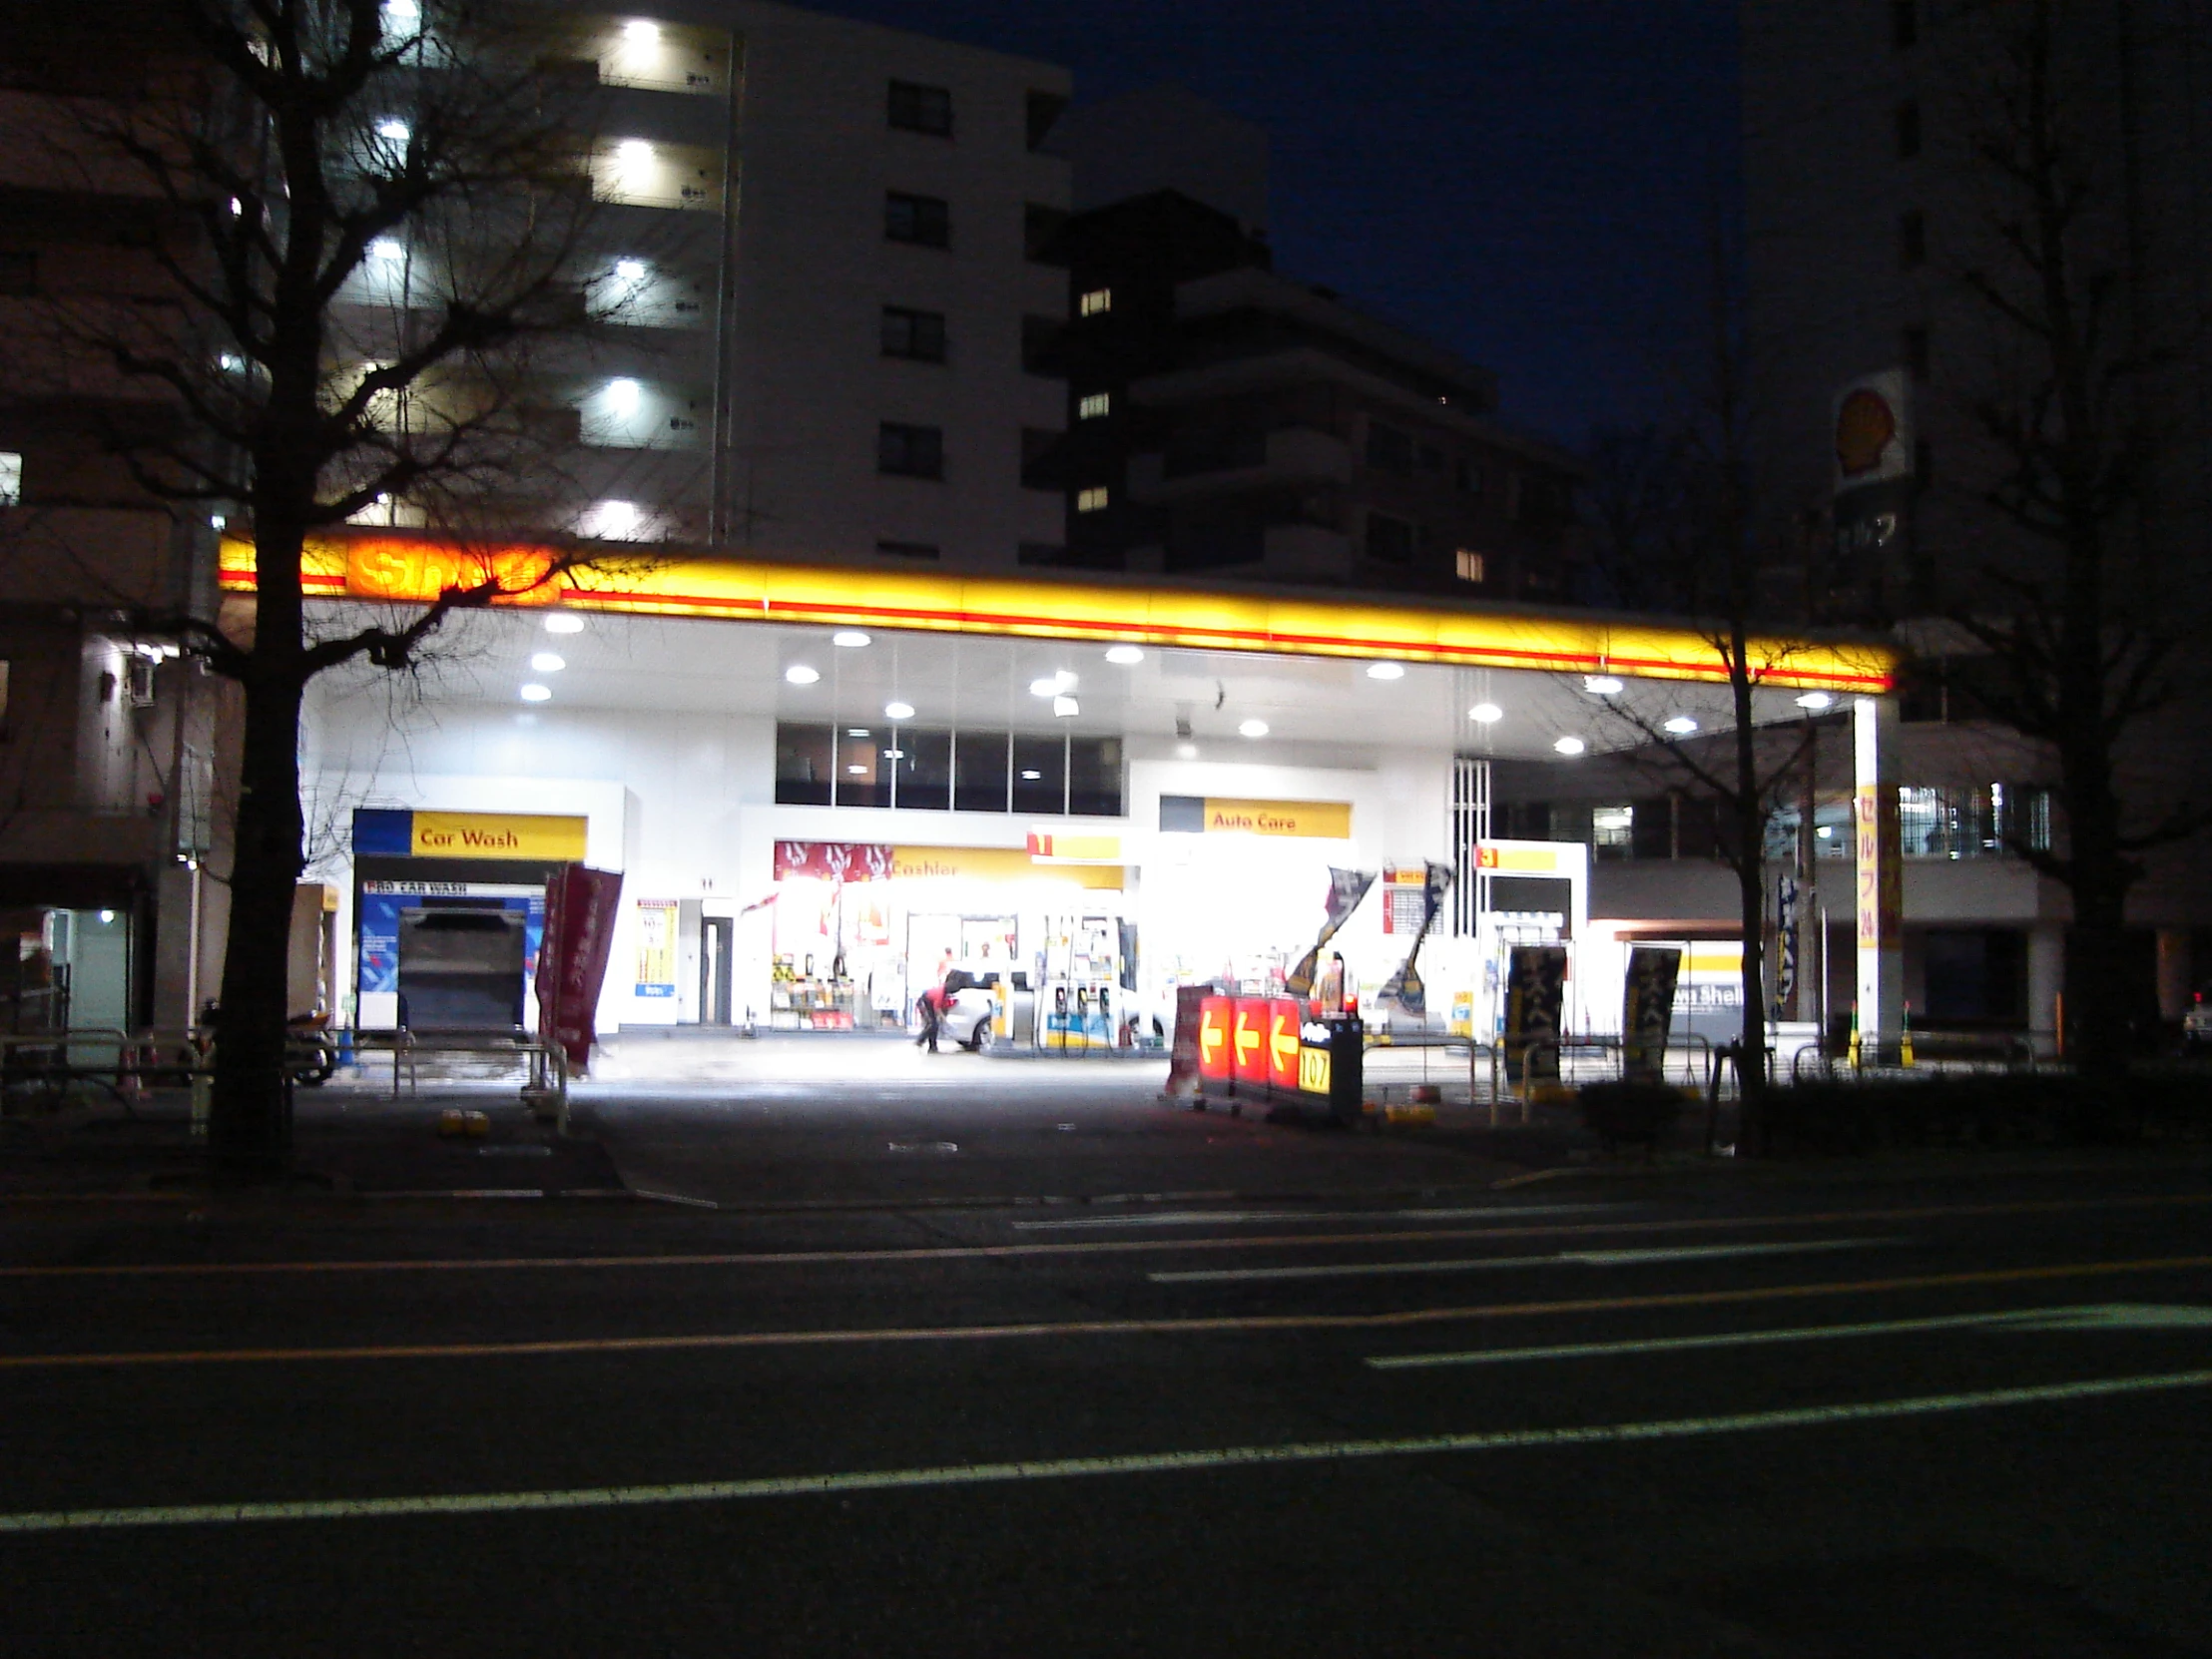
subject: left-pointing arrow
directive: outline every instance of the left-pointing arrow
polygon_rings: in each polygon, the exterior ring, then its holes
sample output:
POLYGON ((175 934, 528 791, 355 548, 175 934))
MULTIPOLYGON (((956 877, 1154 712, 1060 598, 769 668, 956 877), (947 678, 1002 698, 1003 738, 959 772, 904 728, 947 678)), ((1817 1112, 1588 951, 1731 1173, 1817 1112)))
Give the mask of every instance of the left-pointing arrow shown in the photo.
POLYGON ((1249 1055, 1260 1046, 1263 1039, 1260 1031, 1249 1024, 1245 1012, 1240 1009, 1235 1016, 1234 1039, 1235 1051, 1240 1064, 1244 1063, 1249 1055))

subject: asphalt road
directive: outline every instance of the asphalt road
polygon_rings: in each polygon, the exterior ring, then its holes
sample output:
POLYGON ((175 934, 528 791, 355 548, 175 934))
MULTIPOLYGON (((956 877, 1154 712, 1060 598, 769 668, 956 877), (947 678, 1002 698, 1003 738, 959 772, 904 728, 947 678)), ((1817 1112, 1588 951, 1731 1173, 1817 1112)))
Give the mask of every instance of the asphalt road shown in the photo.
POLYGON ((1365 1164, 1336 1192, 1240 1202, 1273 1182, 1273 1131, 1210 1122, 1204 1197, 1036 1203, 1067 1182, 1049 1147, 991 1165, 998 1191, 973 1203, 717 1210, 626 1202, 0 1205, 0 1652, 69 1653, 2104 1655, 2212 1653, 2212 1183, 2202 1167, 1587 1177, 1495 1189, 1447 1159, 1425 1198, 1396 1191, 1365 1164))

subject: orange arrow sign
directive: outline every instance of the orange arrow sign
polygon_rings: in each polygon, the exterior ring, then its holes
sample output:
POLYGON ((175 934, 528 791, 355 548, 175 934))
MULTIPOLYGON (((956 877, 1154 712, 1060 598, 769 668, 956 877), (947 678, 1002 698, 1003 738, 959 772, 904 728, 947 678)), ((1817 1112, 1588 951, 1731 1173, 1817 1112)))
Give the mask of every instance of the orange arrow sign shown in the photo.
POLYGON ((1199 1036, 1202 1058, 1211 1060, 1215 1051, 1223 1041, 1225 1033, 1210 1011, 1202 1016, 1199 1036))
POLYGON ((1270 1047, 1279 1066, 1288 1066, 1294 1060, 1301 1046, 1299 1037, 1292 1027, 1291 1017, 1279 1013, 1271 1017, 1270 1047))
POLYGON ((1235 1015, 1234 1041, 1238 1064, 1244 1065, 1248 1055, 1262 1043, 1262 1033, 1247 1023, 1245 1012, 1240 1008, 1235 1015))

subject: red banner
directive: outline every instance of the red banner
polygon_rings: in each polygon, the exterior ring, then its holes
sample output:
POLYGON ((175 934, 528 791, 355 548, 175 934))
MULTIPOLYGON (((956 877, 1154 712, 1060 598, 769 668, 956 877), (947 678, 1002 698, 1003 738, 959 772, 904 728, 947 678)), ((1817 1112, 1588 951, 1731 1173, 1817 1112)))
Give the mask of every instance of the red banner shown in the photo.
POLYGON ((893 848, 886 844, 797 840, 778 840, 775 846, 775 866, 777 878, 812 876, 827 879, 852 881, 887 878, 893 865, 893 848))
POLYGON ((560 866, 547 881, 545 922, 535 978, 541 1039, 560 1046, 574 1071, 585 1071, 596 1036, 596 1007, 605 979, 622 882, 621 874, 570 863, 560 866))

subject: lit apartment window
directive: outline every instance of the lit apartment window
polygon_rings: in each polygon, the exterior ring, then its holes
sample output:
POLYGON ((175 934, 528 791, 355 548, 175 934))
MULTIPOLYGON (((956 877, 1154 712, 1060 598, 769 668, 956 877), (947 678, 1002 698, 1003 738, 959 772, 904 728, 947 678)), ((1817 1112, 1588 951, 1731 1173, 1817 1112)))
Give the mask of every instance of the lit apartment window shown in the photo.
POLYGON ((933 136, 950 137, 954 131, 951 95, 948 89, 893 80, 888 87, 888 124, 891 128, 933 136))
POLYGON ((1482 553, 1471 549, 1461 548, 1456 551, 1455 566, 1458 579, 1466 582, 1478 584, 1486 581, 1485 557, 1482 553))
POLYGON ((1100 288, 1086 291, 1079 296, 1078 306, 1079 314, 1086 317, 1111 311, 1112 305, 1112 289, 1100 288))
POLYGON ((1078 404, 1078 417, 1082 419, 1099 418, 1109 415, 1111 408, 1110 393, 1100 392, 1082 395, 1078 404))
POLYGON ((946 329, 944 316, 940 313, 890 306, 884 306, 881 320, 881 349, 882 355, 931 362, 943 362, 946 358, 946 329))
POLYGON ((1077 493, 1076 504, 1078 513, 1087 513, 1105 510, 1109 504, 1109 488, 1102 486, 1083 488, 1077 493))
POLYGON ((23 457, 19 452, 0 452, 0 505, 11 506, 20 504, 22 483, 23 457))
POLYGON ((942 199, 888 191, 885 204, 885 236, 889 241, 940 249, 950 248, 949 205, 942 199))
POLYGON ((939 427, 883 422, 878 425, 878 471, 887 475, 932 479, 943 479, 942 431, 939 427))

